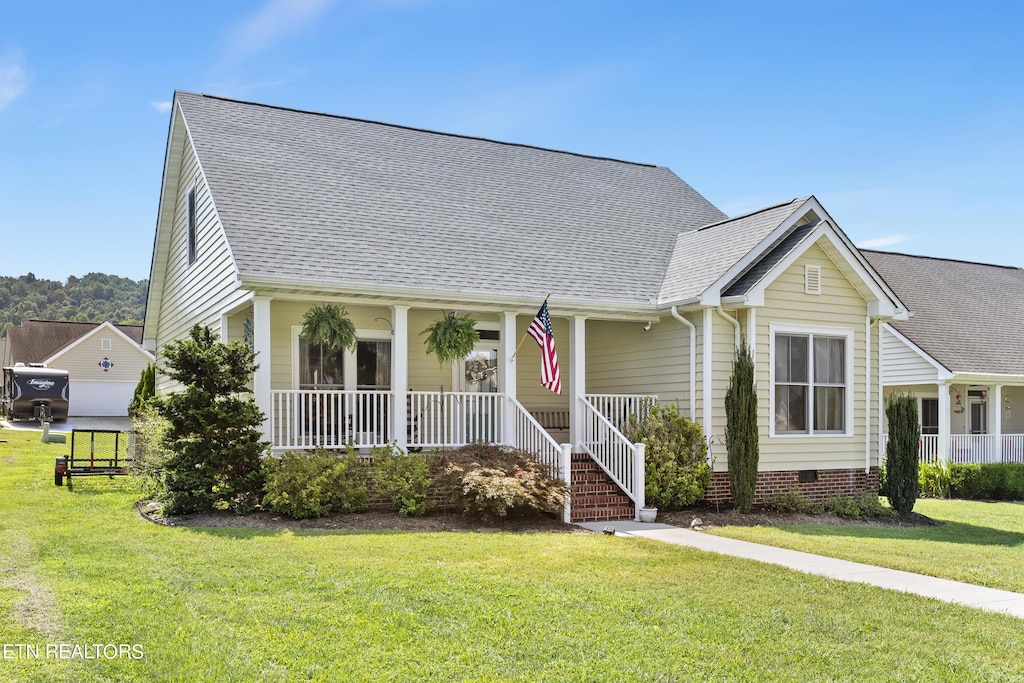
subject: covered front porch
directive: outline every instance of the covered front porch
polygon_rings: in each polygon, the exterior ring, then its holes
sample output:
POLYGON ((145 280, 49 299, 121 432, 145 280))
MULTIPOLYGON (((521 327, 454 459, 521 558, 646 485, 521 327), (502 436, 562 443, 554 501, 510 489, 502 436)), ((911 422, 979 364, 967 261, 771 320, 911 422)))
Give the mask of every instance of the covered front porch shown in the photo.
POLYGON ((438 307, 350 302, 344 303, 358 332, 356 349, 333 352, 311 345, 299 334, 309 298, 258 296, 222 318, 222 333, 226 339, 244 339, 253 345, 259 366, 253 379, 256 402, 268 418, 263 431, 276 452, 352 446, 366 449, 391 443, 404 450, 444 449, 482 440, 531 451, 553 474, 571 484, 571 453, 588 453, 639 509, 644 504, 643 448, 629 442, 620 430, 632 414, 640 417, 657 397, 647 392, 604 392, 605 387, 624 388, 618 377, 627 373, 629 368, 609 369, 614 357, 627 362, 635 355, 612 350, 629 345, 628 337, 646 333, 647 320, 597 320, 585 315, 551 311, 562 376, 562 395, 555 394, 539 385, 540 353, 532 339, 516 348, 536 311, 480 309, 464 304, 438 307), (454 363, 441 364, 426 352, 420 332, 450 308, 473 316, 481 339, 470 355, 454 363), (587 347, 588 327, 594 344, 594 359, 588 368, 587 347), (598 392, 586 391, 589 378, 598 392))
POLYGON ((946 382, 929 385, 887 387, 887 394, 897 390, 914 393, 918 398, 921 424, 920 459, 923 463, 945 462, 951 464, 974 463, 1024 462, 1024 380, 967 378, 960 382, 946 382))

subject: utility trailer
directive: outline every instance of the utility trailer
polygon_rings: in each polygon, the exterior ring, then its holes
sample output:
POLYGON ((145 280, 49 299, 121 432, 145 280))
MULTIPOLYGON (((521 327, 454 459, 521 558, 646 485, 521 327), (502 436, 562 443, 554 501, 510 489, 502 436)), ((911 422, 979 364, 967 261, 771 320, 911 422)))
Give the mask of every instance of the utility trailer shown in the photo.
POLYGON ((55 470, 55 486, 62 486, 66 477, 69 489, 72 487, 72 478, 80 476, 106 476, 110 477, 128 474, 128 468, 134 459, 124 456, 131 453, 130 433, 116 430, 71 430, 71 452, 69 456, 61 456, 56 459, 55 470))
POLYGON ((68 418, 69 394, 69 371, 18 363, 12 366, 3 368, 3 383, 0 395, 0 406, 5 417, 10 420, 37 420, 41 423, 53 421, 62 422, 68 418))

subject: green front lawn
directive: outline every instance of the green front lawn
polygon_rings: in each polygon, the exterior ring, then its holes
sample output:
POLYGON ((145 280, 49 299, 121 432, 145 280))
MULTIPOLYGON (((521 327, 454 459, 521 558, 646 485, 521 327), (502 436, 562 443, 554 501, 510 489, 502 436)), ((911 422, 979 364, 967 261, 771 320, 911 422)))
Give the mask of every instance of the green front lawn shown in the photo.
POLYGON ((758 527, 726 527, 709 530, 714 534, 950 579, 1001 589, 1024 593, 1024 503, 923 499, 916 502, 915 511, 945 523, 938 526, 922 527, 829 526, 825 525, 758 527))
POLYGON ((1018 654, 1023 623, 1019 620, 878 589, 817 578, 769 566, 636 539, 598 535, 555 534, 346 532, 167 528, 142 521, 131 506, 135 496, 129 480, 80 479, 73 492, 53 486, 52 462, 66 447, 38 444, 36 436, 2 430, 0 447, 0 583, 0 645, 34 644, 45 656, 45 644, 122 644, 142 646, 142 659, 52 659, 11 656, 0 659, 0 681, 491 681, 892 680, 993 681, 1024 680, 1024 663, 1018 654))

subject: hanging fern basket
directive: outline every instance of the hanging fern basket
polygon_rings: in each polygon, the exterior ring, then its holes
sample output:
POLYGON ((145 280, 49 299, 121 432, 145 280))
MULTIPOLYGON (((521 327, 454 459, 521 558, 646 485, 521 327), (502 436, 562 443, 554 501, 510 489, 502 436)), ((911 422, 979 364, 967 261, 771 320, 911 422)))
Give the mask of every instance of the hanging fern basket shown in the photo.
POLYGON ((472 352, 480 338, 476 326, 477 321, 467 315, 459 316, 456 311, 452 310, 444 313, 443 317, 425 329, 420 333, 428 335, 425 342, 427 354, 435 354, 440 365, 463 358, 472 352))
POLYGON ((311 344, 323 345, 332 350, 354 350, 357 342, 355 326, 344 307, 333 304, 320 304, 311 306, 303 316, 303 324, 300 335, 311 344))

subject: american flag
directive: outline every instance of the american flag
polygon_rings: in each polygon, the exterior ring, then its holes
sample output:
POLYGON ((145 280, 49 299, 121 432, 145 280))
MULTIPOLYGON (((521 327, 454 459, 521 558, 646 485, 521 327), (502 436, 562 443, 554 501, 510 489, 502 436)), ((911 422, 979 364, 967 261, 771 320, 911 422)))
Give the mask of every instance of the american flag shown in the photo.
POLYGON ((547 300, 546 299, 526 332, 537 342, 541 349, 541 385, 560 395, 561 393, 561 383, 557 355, 547 300))

